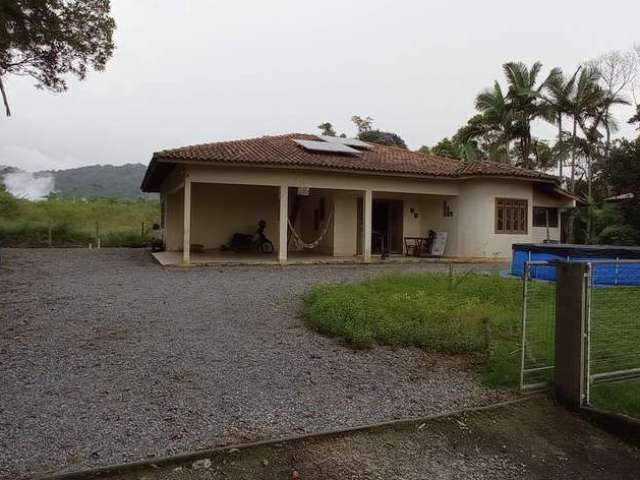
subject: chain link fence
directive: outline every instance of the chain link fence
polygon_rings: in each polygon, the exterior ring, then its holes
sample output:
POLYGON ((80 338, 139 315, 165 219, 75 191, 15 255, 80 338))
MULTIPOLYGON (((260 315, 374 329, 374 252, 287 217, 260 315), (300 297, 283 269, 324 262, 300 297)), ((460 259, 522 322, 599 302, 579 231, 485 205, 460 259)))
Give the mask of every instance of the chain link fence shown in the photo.
POLYGON ((587 334, 586 363, 588 371, 587 403, 600 408, 640 416, 640 261, 604 261, 590 262, 587 296, 587 334))
MULTIPOLYGON (((586 262, 586 277, 584 283, 584 327, 583 338, 585 394, 585 404, 605 410, 640 417, 640 260, 599 260, 586 262)), ((553 383, 555 363, 556 321, 556 305, 564 300, 557 297, 556 274, 556 263, 544 261, 532 261, 525 264, 523 279, 523 304, 520 388, 524 391, 549 386, 553 383)))
POLYGON ((528 390, 540 388, 550 385, 553 379, 555 348, 556 294, 556 283, 545 279, 550 278, 555 278, 555 267, 547 262, 527 262, 524 269, 523 280, 523 304, 521 365, 520 386, 521 390, 528 390))

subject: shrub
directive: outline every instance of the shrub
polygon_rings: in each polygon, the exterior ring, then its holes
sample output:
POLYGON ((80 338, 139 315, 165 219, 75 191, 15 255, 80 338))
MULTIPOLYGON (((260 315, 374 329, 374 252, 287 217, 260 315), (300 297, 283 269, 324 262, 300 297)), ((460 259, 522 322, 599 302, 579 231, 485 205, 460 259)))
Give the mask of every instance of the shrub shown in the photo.
POLYGON ((598 243, 602 244, 619 245, 637 245, 640 241, 640 233, 633 227, 629 225, 610 225, 603 229, 598 236, 598 243))

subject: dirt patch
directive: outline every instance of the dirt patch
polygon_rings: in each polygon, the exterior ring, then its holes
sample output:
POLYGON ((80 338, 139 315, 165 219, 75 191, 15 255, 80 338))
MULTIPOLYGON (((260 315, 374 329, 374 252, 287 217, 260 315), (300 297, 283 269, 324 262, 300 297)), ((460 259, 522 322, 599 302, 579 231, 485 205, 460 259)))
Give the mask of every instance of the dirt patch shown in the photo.
POLYGON ((208 456, 194 465, 194 461, 172 464, 129 473, 100 476, 101 479, 143 480, 268 479, 292 479, 297 474, 301 480, 354 479, 379 479, 400 478, 404 480, 433 479, 546 479, 554 478, 633 479, 640 475, 640 450, 625 444, 543 397, 507 406, 369 430, 224 452, 208 456))

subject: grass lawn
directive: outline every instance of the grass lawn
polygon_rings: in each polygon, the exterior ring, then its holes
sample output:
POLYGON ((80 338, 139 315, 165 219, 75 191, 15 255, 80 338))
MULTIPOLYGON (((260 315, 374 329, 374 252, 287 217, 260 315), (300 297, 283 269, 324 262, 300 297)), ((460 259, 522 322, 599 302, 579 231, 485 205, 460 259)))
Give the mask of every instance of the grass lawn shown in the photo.
POLYGON ((591 392, 591 402, 594 406, 618 413, 640 418, 640 380, 615 383, 608 383, 593 385, 591 392))
MULTIPOLYGON (((418 347, 444 353, 473 355, 483 362, 483 381, 488 386, 513 388, 519 385, 522 302, 522 284, 520 280, 492 275, 469 274, 450 277, 446 274, 427 273, 423 274, 392 274, 357 283, 318 285, 304 297, 304 318, 309 326, 323 334, 335 337, 356 348, 367 348, 376 344, 418 347)), ((553 364, 555 317, 555 284, 543 282, 529 282, 527 368, 545 367, 553 364)), ((592 349, 597 358, 615 357, 622 347, 625 351, 630 344, 640 345, 640 330, 627 328, 633 323, 612 312, 619 307, 619 302, 608 302, 602 289, 594 298, 594 330, 592 349)), ((640 414, 640 395, 629 395, 628 408, 640 414)), ((552 370, 540 370, 530 382, 550 379, 552 370)), ((604 389, 593 398, 603 402, 608 398, 604 389)), ((625 295, 640 298, 640 289, 634 288, 634 292, 627 291, 625 295)), ((627 359, 636 363, 640 358, 627 359)))
POLYGON ((518 280, 493 276, 470 274, 463 277, 451 277, 441 274, 392 274, 353 284, 319 285, 312 289, 304 298, 304 317, 310 326, 321 333, 339 338, 349 345, 358 348, 365 348, 378 344, 420 347, 429 350, 454 354, 472 354, 487 362, 484 375, 486 383, 493 386, 513 386, 518 384, 520 361, 519 343, 522 300, 522 285, 518 280))

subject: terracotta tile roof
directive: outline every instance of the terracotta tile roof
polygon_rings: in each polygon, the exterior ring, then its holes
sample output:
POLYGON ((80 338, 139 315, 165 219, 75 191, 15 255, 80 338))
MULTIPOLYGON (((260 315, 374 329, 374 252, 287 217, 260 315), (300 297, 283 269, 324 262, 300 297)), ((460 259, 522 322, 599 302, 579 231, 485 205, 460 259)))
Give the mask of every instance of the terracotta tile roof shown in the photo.
POLYGON ((289 134, 277 136, 266 136, 258 138, 202 144, 155 152, 142 185, 143 190, 149 189, 152 165, 157 162, 184 162, 244 165, 265 165, 298 168, 315 168, 334 169, 358 172, 373 172, 434 177, 459 178, 477 176, 488 176, 519 177, 550 181, 557 178, 540 172, 522 169, 491 162, 467 162, 414 152, 400 148, 371 144, 371 150, 362 150, 359 156, 330 153, 313 152, 306 150, 295 142, 294 139, 313 140, 321 140, 317 136, 306 134, 289 134))
POLYGON ((557 177, 537 171, 520 168, 500 163, 485 161, 475 161, 471 162, 461 162, 456 174, 461 177, 468 176, 510 176, 556 180, 557 177))

